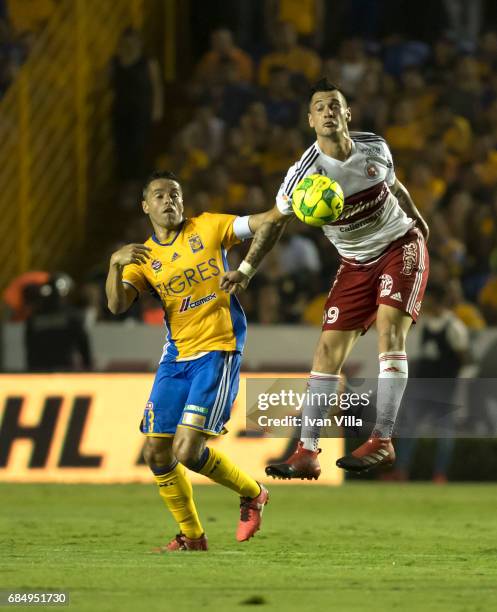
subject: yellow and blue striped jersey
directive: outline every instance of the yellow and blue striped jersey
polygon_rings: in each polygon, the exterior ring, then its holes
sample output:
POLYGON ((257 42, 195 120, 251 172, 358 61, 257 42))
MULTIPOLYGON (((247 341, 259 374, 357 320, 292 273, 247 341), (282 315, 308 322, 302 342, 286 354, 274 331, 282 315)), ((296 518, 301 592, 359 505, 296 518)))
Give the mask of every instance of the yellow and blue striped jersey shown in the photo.
POLYGON ((164 309, 167 334, 162 361, 175 361, 193 357, 205 351, 242 351, 246 334, 246 318, 237 299, 219 288, 221 275, 228 269, 226 251, 239 241, 233 230, 234 215, 204 213, 199 216, 185 220, 171 239, 166 243, 160 243, 154 234, 144 244, 151 249, 150 258, 146 263, 124 266, 123 282, 133 286, 139 294, 148 290, 161 300, 164 309))

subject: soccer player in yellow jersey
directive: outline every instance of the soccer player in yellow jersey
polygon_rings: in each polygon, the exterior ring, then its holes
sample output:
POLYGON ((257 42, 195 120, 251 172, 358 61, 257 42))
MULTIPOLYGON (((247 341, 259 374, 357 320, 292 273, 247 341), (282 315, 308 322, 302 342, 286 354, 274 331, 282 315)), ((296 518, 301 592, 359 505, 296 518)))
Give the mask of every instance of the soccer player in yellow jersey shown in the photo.
POLYGON ((144 186, 142 206, 153 227, 154 233, 144 244, 128 244, 111 255, 106 287, 109 308, 115 315, 126 311, 140 294, 149 291, 161 300, 165 313, 166 341, 150 396, 141 424, 141 430, 146 437, 144 457, 155 477, 162 498, 178 524, 180 533, 160 551, 207 550, 207 540, 194 503, 191 484, 186 473, 185 466, 237 492, 241 498, 240 520, 236 535, 238 541, 248 540, 260 528, 262 512, 268 498, 267 489, 237 467, 224 453, 207 445, 209 439, 222 433, 238 390, 240 362, 246 333, 246 319, 236 297, 220 290, 220 278, 227 269, 226 251, 241 240, 251 237, 264 220, 266 214, 238 217, 233 215, 204 213, 189 219, 184 219, 182 187, 174 174, 166 172, 154 172, 144 186))

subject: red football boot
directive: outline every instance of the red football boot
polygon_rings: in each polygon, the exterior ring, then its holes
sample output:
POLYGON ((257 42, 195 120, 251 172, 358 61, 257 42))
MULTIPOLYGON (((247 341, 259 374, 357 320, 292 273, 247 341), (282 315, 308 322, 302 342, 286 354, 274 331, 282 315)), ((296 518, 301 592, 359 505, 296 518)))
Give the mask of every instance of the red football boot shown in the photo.
POLYGON ((155 548, 153 552, 158 553, 184 551, 208 551, 208 546, 207 538, 204 533, 199 539, 192 539, 185 536, 185 535, 181 533, 177 535, 166 545, 155 548))
POLYGON ((269 494, 267 490, 260 482, 259 484, 261 490, 258 496, 254 498, 244 497, 240 497, 240 519, 236 534, 236 539, 240 542, 248 540, 260 529, 264 507, 268 502, 269 498, 269 494))
POLYGON ((341 468, 350 472, 361 473, 377 468, 390 467, 395 462, 395 452, 390 438, 372 437, 351 453, 337 460, 336 465, 341 468))
POLYGON ((322 449, 311 451, 303 448, 303 444, 300 440, 295 451, 284 463, 268 465, 265 470, 267 475, 281 479, 306 479, 310 480, 315 479, 317 480, 321 472, 318 456, 322 449))

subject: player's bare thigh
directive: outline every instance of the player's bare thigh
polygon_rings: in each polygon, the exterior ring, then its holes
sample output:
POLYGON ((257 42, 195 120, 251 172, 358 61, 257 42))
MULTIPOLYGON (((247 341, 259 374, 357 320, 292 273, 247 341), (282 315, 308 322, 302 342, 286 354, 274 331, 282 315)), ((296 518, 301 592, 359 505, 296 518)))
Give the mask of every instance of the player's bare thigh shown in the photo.
POLYGON ((313 371, 331 374, 339 374, 343 365, 359 336, 362 330, 340 331, 342 330, 323 330, 314 354, 312 369, 313 371))
POLYGON ((164 467, 171 465, 176 461, 173 451, 173 437, 155 436, 146 436, 143 450, 143 454, 145 461, 149 466, 164 467))
POLYGON ((378 343, 379 353, 395 351, 405 351, 407 335, 412 323, 412 317, 407 313, 401 310, 385 304, 380 304, 377 313, 376 323, 378 334, 378 343))

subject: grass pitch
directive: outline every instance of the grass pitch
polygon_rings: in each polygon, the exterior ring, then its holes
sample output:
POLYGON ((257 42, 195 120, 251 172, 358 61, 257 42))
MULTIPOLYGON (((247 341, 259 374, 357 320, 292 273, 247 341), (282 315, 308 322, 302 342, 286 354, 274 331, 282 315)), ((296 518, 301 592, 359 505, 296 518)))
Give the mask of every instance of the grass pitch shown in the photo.
POLYGON ((254 607, 262 610, 315 611, 435 610, 477 612, 497 609, 497 554, 496 485, 397 485, 356 482, 339 488, 271 486, 271 500, 265 511, 263 531, 248 543, 238 544, 234 537, 238 516, 236 495, 218 486, 196 487, 196 500, 212 548, 206 553, 180 553, 158 556, 149 553, 150 548, 169 539, 176 531, 153 485, 96 486, 82 485, 0 485, 0 589, 42 591, 62 588, 70 593, 70 609, 95 611, 182 610, 236 611, 254 607))

